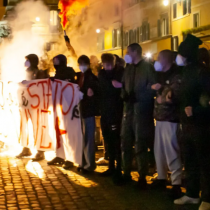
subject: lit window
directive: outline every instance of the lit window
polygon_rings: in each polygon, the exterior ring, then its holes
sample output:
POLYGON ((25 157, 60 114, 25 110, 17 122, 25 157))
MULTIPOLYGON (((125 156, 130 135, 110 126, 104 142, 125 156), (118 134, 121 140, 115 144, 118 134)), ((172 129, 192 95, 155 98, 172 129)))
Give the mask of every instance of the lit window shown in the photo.
POLYGON ((199 19, 199 13, 195 13, 194 15, 193 13, 193 27, 196 27, 194 28, 199 27, 199 23, 200 19, 199 21, 200 17, 199 19))
POLYGON ((50 13, 50 24, 53 26, 57 26, 58 22, 58 12, 55 10, 51 10, 50 13))

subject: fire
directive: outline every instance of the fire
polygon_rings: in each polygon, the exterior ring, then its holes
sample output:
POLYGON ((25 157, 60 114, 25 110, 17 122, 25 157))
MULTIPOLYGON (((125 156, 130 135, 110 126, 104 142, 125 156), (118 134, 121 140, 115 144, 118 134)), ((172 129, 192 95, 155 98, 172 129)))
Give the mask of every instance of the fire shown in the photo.
POLYGON ((63 30, 65 30, 68 24, 68 16, 73 15, 74 15, 78 14, 81 10, 83 8, 89 5, 89 0, 60 0, 58 6, 58 7, 60 10, 59 16, 61 19, 61 23, 63 30))

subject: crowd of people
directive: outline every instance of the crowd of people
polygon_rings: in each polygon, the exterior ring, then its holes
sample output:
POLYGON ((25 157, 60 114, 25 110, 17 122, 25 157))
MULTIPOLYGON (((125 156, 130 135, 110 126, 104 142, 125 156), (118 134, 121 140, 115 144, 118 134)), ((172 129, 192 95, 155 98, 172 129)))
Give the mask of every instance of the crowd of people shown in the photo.
MULTIPOLYGON (((84 139, 83 161, 77 170, 82 173, 90 173, 96 169, 95 154, 95 116, 101 116, 101 127, 106 155, 109 160, 108 170, 99 175, 103 177, 112 177, 114 184, 119 185, 129 184, 132 180, 131 172, 134 147, 136 162, 139 175, 138 188, 145 191, 148 187, 146 179, 149 165, 156 166, 158 177, 151 185, 150 189, 166 190, 168 171, 171 171, 171 183, 172 187, 170 194, 176 204, 182 205, 187 204, 198 204, 202 201, 199 210, 210 210, 210 184, 209 180, 210 174, 210 58, 208 50, 199 47, 202 43, 201 39, 189 34, 186 39, 181 43, 176 58, 171 50, 164 50, 159 53, 157 61, 149 63, 142 55, 142 47, 136 43, 129 45, 124 60, 116 55, 105 53, 101 55, 101 65, 97 76, 93 74, 90 58, 84 54, 78 58, 80 73, 75 73, 73 69, 67 66, 67 58, 63 55, 58 55, 52 60, 56 71, 55 78, 78 84, 84 96, 80 103, 81 117, 84 139), (186 193, 183 197, 181 188, 183 167, 186 179, 186 193), (202 192, 200 200, 200 191, 202 192)), ((48 73, 38 70, 38 57, 30 54, 26 59, 28 79, 49 78, 48 73)), ((71 168, 74 164, 57 157, 48 163, 49 165, 64 164, 65 169, 71 168)), ((39 150, 34 160, 44 160, 44 153, 39 150)), ((31 155, 30 149, 24 148, 19 157, 31 155)))

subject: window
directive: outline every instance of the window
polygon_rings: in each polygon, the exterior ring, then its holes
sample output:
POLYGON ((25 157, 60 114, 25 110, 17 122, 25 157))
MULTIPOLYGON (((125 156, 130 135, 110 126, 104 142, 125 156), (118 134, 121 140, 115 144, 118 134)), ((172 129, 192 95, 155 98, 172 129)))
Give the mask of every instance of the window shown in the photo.
POLYGON ((129 34, 130 33, 126 32, 124 34, 124 47, 127 47, 129 42, 129 34))
POLYGON ((193 13, 193 26, 194 28, 199 27, 200 24, 199 23, 200 20, 199 13, 195 13, 194 15, 193 13))
POLYGON ((140 27, 138 27, 136 31, 136 42, 139 43, 140 41, 140 27))
POLYGON ((178 36, 176 36, 172 38, 173 44, 172 42, 173 46, 173 51, 178 51, 179 41, 178 36))
POLYGON ((100 51, 104 50, 104 33, 99 33, 97 39, 97 47, 98 51, 100 51))
POLYGON ((168 35, 168 27, 169 23, 168 22, 168 18, 163 18, 162 21, 161 28, 162 26, 161 31, 161 35, 164 36, 168 35))
POLYGON ((144 22, 142 25, 142 40, 143 42, 149 40, 150 36, 150 26, 148 22, 144 22))
POLYGON ((134 39, 134 34, 133 30, 130 30, 129 33, 129 44, 131 44, 135 42, 134 39))
POLYGON ((189 13, 191 13, 191 0, 183 0, 183 15, 185 15, 189 13))
POLYGON ((121 45, 121 33, 120 29, 114 29, 112 32, 112 46, 113 48, 118 47, 122 46, 121 45))
POLYGON ((55 10, 51 10, 50 13, 50 25, 53 26, 57 26, 58 22, 58 12, 55 10))
POLYGON ((177 17, 177 3, 173 4, 173 18, 176 19, 177 17))

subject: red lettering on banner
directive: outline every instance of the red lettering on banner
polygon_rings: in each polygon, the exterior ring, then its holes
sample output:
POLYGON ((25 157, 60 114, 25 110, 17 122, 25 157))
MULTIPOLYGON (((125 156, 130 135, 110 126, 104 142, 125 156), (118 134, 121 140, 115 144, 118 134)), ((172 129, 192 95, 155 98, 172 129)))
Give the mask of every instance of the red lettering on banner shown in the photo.
MULTIPOLYGON (((46 125, 42 125, 41 142, 40 140, 40 148, 45 149, 50 149, 52 145, 51 141, 47 147, 43 146, 42 145, 44 133, 44 129, 46 129, 46 125)), ((41 115, 43 113, 47 114, 51 114, 51 111, 47 110, 41 110, 41 115)))
POLYGON ((41 81, 37 83, 37 85, 38 87, 40 83, 42 85, 43 95, 44 109, 46 109, 45 96, 45 89, 44 84, 48 84, 47 83, 46 79, 45 81, 41 81))
POLYGON ((3 103, 4 104, 0 104, 1 107, 4 107, 5 103, 3 93, 4 83, 1 81, 0 80, 1 86, 1 92, 0 92, 3 103))
POLYGON ((60 140, 60 136, 67 133, 67 131, 65 130, 63 130, 59 128, 60 124, 60 122, 59 117, 56 117, 55 126, 56 136, 57 144, 57 148, 60 148, 61 146, 60 140))
POLYGON ((69 111, 70 111, 73 104, 74 98, 74 88, 73 84, 69 83, 65 85, 61 91, 61 95, 60 102, 61 110, 63 114, 63 115, 67 115, 69 111), (67 111, 65 112, 64 112, 62 104, 63 97, 63 93, 64 91, 69 85, 71 87, 73 92, 72 97, 72 99, 69 107, 67 111))
POLYGON ((38 104, 36 106, 32 105, 30 106, 35 109, 39 107, 40 103, 40 99, 39 95, 35 94, 32 95, 29 89, 31 89, 29 88, 33 86, 37 84, 36 83, 31 83, 27 89, 28 93, 29 93, 30 97, 34 98, 35 96, 38 100, 38 104))
POLYGON ((49 107, 49 97, 52 96, 51 90, 52 91, 51 81, 52 80, 48 79, 48 91, 46 95, 47 97, 47 108, 46 109, 50 108, 49 107))
POLYGON ((56 104, 57 94, 58 84, 62 85, 62 82, 58 80, 54 80, 55 83, 56 81, 56 84, 55 93, 53 106, 54 110, 55 113, 56 108, 56 104))

